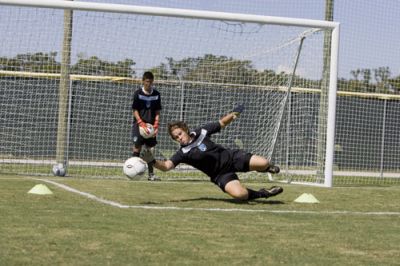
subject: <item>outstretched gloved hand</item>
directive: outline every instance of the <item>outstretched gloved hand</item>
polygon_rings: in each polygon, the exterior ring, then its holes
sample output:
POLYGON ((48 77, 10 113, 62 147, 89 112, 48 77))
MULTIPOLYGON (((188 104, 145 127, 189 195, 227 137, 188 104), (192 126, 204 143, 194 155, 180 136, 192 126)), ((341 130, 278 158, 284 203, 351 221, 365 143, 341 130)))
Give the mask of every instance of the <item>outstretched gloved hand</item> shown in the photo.
POLYGON ((233 112, 235 116, 239 116, 244 110, 244 106, 243 104, 239 104, 232 110, 232 114, 233 112))

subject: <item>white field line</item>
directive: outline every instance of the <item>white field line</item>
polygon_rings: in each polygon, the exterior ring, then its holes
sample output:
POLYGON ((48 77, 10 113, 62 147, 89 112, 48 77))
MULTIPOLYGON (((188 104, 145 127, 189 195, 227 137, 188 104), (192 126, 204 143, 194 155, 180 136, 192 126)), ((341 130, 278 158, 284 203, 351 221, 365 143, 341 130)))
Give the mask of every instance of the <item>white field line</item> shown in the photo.
POLYGON ((131 205, 126 205, 118 203, 113 201, 100 198, 92 194, 75 189, 66 185, 49 180, 45 179, 33 179, 41 181, 54 185, 67 191, 75 193, 101 203, 115 207, 125 209, 131 208, 134 209, 166 210, 191 211, 197 211, 220 212, 241 212, 264 213, 289 214, 313 214, 320 215, 318 214, 327 215, 367 215, 382 216, 387 215, 400 216, 400 212, 371 212, 349 211, 308 211, 286 210, 258 210, 252 209, 230 208, 198 208, 186 207, 164 206, 131 205))

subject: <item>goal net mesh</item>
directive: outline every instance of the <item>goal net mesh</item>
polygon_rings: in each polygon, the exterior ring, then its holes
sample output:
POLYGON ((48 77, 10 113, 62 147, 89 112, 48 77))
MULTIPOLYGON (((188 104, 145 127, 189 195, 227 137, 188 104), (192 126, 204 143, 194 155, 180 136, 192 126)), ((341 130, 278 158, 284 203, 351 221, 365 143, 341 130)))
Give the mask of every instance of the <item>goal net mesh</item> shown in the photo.
MULTIPOLYGON (((169 121, 184 120, 193 128, 218 119, 242 102, 246 109, 240 117, 212 139, 228 148, 238 148, 270 158, 282 167, 282 177, 321 183, 318 172, 323 168, 324 151, 317 147, 324 146, 326 135, 319 130, 319 125, 327 123, 320 111, 325 31, 303 27, 197 19, 82 11, 74 10, 70 25, 65 23, 64 11, 58 9, 2 6, 0 13, 0 106, 0 171, 5 173, 40 174, 51 174, 51 167, 56 161, 57 149, 61 147, 57 140, 60 107, 59 97, 62 63, 62 48, 69 45, 71 55, 68 67, 70 72, 66 113, 67 123, 63 157, 70 176, 123 178, 122 164, 131 154, 132 95, 141 85, 141 76, 144 71, 152 71, 155 76, 155 88, 161 92, 162 109, 156 156, 168 158, 179 148, 168 136, 166 126, 169 121), (68 28, 72 29, 71 38, 66 40, 63 36, 68 28), (305 40, 300 50, 301 38, 305 40)), ((207 178, 183 166, 168 174, 156 173, 165 178, 207 178)), ((244 178, 267 178, 251 173, 240 176, 244 178)))

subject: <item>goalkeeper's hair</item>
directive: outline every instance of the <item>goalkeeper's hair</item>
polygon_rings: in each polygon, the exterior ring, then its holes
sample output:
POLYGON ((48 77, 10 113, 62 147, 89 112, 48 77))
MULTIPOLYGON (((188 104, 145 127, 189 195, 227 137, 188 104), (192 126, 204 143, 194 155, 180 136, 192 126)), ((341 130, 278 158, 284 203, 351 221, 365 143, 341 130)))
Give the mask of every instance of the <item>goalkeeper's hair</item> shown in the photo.
POLYGON ((169 123, 167 127, 168 128, 168 132, 171 138, 174 139, 172 135, 172 131, 175 129, 179 128, 186 132, 188 135, 189 133, 189 129, 186 123, 182 121, 175 121, 170 123, 169 123))

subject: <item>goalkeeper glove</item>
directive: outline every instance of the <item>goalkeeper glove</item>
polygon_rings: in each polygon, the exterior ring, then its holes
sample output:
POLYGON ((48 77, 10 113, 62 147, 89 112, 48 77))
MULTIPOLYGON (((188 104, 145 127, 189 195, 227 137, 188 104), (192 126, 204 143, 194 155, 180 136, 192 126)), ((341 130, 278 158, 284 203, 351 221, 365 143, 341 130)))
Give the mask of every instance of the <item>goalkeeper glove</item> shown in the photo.
POLYGON ((146 134, 150 134, 150 132, 148 128, 147 129, 147 125, 143 120, 139 119, 137 122, 137 123, 139 126, 139 127, 143 128, 146 133, 146 134))
POLYGON ((232 111, 232 114, 233 112, 235 116, 239 116, 244 110, 244 106, 242 104, 238 104, 232 111))

